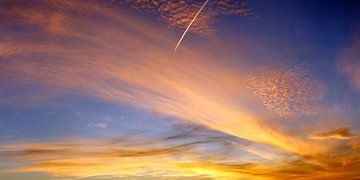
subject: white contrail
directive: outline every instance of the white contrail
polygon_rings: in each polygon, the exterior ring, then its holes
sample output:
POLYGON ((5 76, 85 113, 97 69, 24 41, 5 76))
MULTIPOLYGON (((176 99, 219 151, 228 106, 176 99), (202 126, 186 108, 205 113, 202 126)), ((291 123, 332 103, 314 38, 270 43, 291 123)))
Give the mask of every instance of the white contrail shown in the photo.
POLYGON ((174 50, 176 51, 181 43, 184 37, 188 31, 189 29, 196 19, 201 12, 208 3, 210 0, 206 0, 206 1, 199 10, 191 21, 182 35, 176 46, 174 50))

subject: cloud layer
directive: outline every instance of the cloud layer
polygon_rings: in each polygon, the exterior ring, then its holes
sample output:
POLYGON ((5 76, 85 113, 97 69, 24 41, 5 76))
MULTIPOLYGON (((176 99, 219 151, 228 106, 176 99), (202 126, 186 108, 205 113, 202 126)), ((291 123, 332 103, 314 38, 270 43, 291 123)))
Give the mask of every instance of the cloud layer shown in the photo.
MULTIPOLYGON (((0 87, 35 87, 50 93, 41 95, 61 94, 81 96, 98 100, 124 104, 159 113, 164 116, 174 117, 185 122, 226 134, 228 138, 198 134, 192 135, 188 132, 178 135, 150 139, 126 139, 122 141, 93 140, 89 139, 72 142, 66 141, 6 145, 2 146, 4 159, 30 163, 20 168, 10 168, 5 171, 42 171, 61 176, 80 177, 105 175, 112 176, 130 176, 136 174, 160 176, 205 176, 221 178, 243 176, 247 178, 258 177, 269 177, 276 178, 284 176, 302 178, 312 177, 316 178, 333 177, 340 175, 344 177, 356 177, 355 170, 359 168, 359 144, 357 139, 339 144, 329 144, 299 136, 272 124, 272 118, 281 115, 288 116, 291 110, 299 114, 307 114, 313 105, 322 99, 324 91, 323 84, 304 69, 288 69, 268 68, 262 73, 254 75, 241 72, 247 67, 232 68, 232 64, 220 64, 218 60, 212 58, 193 49, 186 49, 180 54, 174 54, 169 47, 173 47, 174 38, 169 36, 158 28, 137 19, 104 7, 94 6, 91 2, 55 0, 51 1, 37 1, 36 6, 30 2, 26 7, 10 1, 6 1, 0 12, 10 20, 2 22, 3 30, 8 36, 0 41, 0 87), (226 157, 217 151, 211 153, 212 143, 231 149, 239 149, 255 156, 255 160, 240 161, 244 156, 236 154, 226 157), (251 99, 255 96, 261 100, 254 102, 266 107, 270 117, 260 114, 241 101, 237 101, 239 97, 251 99), (237 143, 239 140, 247 142, 252 146, 237 143), (188 140, 186 134, 198 138, 188 140), (348 151, 342 152, 340 146, 345 146, 348 151), (184 140, 188 142, 172 144, 184 140), (254 93, 248 93, 250 88, 254 93)), ((20 104, 33 95, 20 91, 21 96, 10 99, 4 95, 2 103, 10 102, 20 104)))
MULTIPOLYGON (((243 138, 283 148, 290 152, 304 153, 297 148, 308 145, 301 140, 281 133, 264 124, 248 110, 241 107, 233 102, 233 97, 246 94, 244 78, 239 73, 223 67, 217 66, 213 61, 193 51, 186 51, 180 56, 175 56, 162 47, 170 41, 157 30, 143 24, 137 24, 128 17, 115 14, 107 9, 87 7, 83 4, 74 3, 68 6, 66 11, 93 11, 99 15, 117 22, 119 26, 126 26, 129 30, 120 31, 110 27, 100 21, 88 20, 82 16, 70 19, 65 23, 69 24, 68 29, 60 34, 52 28, 48 28, 48 19, 39 18, 36 22, 32 16, 22 15, 27 12, 16 9, 10 12, 16 18, 20 18, 29 23, 45 29, 45 35, 50 39, 62 37, 70 40, 60 43, 47 40, 38 43, 34 42, 30 43, 23 40, 17 43, 26 48, 10 61, 2 62, 2 72, 7 76, 16 75, 16 81, 25 84, 38 84, 47 89, 55 87, 58 91, 93 96, 110 101, 126 103, 162 113, 199 124, 243 138), (40 58, 21 59, 22 54, 33 55, 40 55, 40 58), (81 28, 76 25, 81 24, 81 28), (236 127, 246 127, 240 129, 236 127)), ((37 8, 28 10, 38 14, 61 13, 61 9, 50 10, 37 8)), ((6 78, 3 83, 9 83, 6 78)))
MULTIPOLYGON (((171 26, 180 28, 185 30, 193 18, 204 2, 200 1, 188 0, 178 0, 174 1, 160 0, 140 0, 136 1, 130 0, 126 0, 124 1, 113 1, 112 5, 113 4, 125 4, 137 9, 155 14, 158 14, 159 18, 171 26)), ((190 30, 192 32, 204 35, 210 35, 214 33, 215 29, 212 25, 215 18, 219 16, 224 15, 236 14, 245 15, 250 14, 250 10, 244 6, 244 2, 240 1, 226 0, 219 0, 215 1, 210 1, 203 11, 194 23, 190 30)))

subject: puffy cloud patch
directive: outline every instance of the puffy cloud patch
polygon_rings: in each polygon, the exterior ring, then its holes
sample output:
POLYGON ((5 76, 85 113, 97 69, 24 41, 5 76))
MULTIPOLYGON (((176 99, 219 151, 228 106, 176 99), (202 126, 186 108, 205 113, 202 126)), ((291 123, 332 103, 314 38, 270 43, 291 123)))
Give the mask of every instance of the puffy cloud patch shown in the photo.
POLYGON ((283 117, 288 117, 296 115, 300 113, 309 115, 316 113, 317 109, 317 103, 324 97, 326 90, 325 86, 316 78, 302 65, 289 69, 281 69, 283 68, 273 69, 263 68, 257 71, 255 75, 249 78, 247 87, 248 91, 258 98, 264 104, 265 108, 278 114, 283 117))
MULTIPOLYGON (((165 22, 171 26, 176 27, 183 29, 186 29, 192 19, 205 1, 185 0, 177 0, 173 1, 165 0, 122 0, 118 1, 113 1, 112 4, 128 4, 132 7, 139 10, 144 11, 158 15, 161 20, 165 22)), ((192 26, 189 31, 192 32, 204 35, 211 35, 216 31, 212 25, 214 18, 222 15, 237 14, 246 15, 251 14, 249 9, 245 7, 244 2, 240 0, 219 0, 215 1, 210 1, 208 5, 204 9, 198 17, 192 26)))

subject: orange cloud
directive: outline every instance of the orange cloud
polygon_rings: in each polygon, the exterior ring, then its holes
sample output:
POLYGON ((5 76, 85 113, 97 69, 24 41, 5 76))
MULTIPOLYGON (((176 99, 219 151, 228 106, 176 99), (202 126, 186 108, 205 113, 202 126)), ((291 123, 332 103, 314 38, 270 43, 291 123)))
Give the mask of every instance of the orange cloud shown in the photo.
MULTIPOLYGON (((61 141, 55 143, 17 144, 1 146, 0 158, 17 162, 26 162, 27 164, 11 169, 3 169, 0 173, 21 172, 47 172, 55 176, 64 177, 110 177, 114 178, 127 177, 133 175, 160 178, 190 177, 194 179, 203 178, 226 179, 240 178, 263 179, 277 179, 281 178, 296 179, 332 179, 340 177, 354 180, 360 176, 357 172, 360 168, 358 163, 360 159, 358 154, 360 149, 353 145, 360 142, 356 141, 341 146, 350 146, 345 152, 342 148, 332 150, 329 154, 319 154, 315 156, 301 156, 294 159, 281 159, 270 163, 262 160, 244 161, 246 154, 236 156, 228 151, 225 153, 221 151, 214 153, 210 150, 199 148, 209 143, 235 142, 233 140, 214 136, 199 136, 190 131, 170 136, 150 139, 129 138, 123 137, 107 140, 94 140, 84 139, 61 141), (189 138, 195 140, 187 143, 178 143, 189 138)), ((239 146, 223 146, 224 150, 237 151, 239 146)))
POLYGON ((315 139, 329 139, 333 138, 338 139, 350 139, 355 137, 357 136, 351 133, 350 132, 349 128, 345 127, 343 128, 339 128, 331 131, 319 133, 317 134, 311 135, 310 138, 315 139))
POLYGON ((231 154, 237 147, 232 145, 240 143, 233 138, 214 135, 204 128, 198 127, 185 126, 181 128, 179 132, 165 137, 144 138, 136 137, 122 137, 106 140, 74 139, 70 140, 57 140, 57 142, 31 143, 16 144, 1 146, 0 158, 9 161, 22 162, 26 162, 27 164, 10 169, 0 171, 4 173, 28 171, 35 171, 48 172, 55 176, 70 177, 94 177, 98 176, 111 177, 125 177, 130 175, 159 177, 166 178, 181 176, 185 177, 200 176, 208 178, 252 177, 256 176, 261 177, 261 175, 251 173, 253 169, 265 168, 259 165, 249 163, 233 164, 231 154), (219 144, 222 148, 215 152, 211 150, 200 148, 205 145, 219 144))

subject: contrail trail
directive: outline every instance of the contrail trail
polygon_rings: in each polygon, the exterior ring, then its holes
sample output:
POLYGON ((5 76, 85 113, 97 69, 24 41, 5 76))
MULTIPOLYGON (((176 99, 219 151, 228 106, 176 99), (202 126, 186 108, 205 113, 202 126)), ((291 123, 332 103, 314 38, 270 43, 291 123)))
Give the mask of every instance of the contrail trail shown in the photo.
POLYGON ((191 21, 182 35, 175 48, 174 51, 176 51, 181 43, 184 37, 190 28, 191 26, 194 22, 198 16, 204 8, 208 3, 211 0, 206 0, 205 2, 199 10, 191 21))

